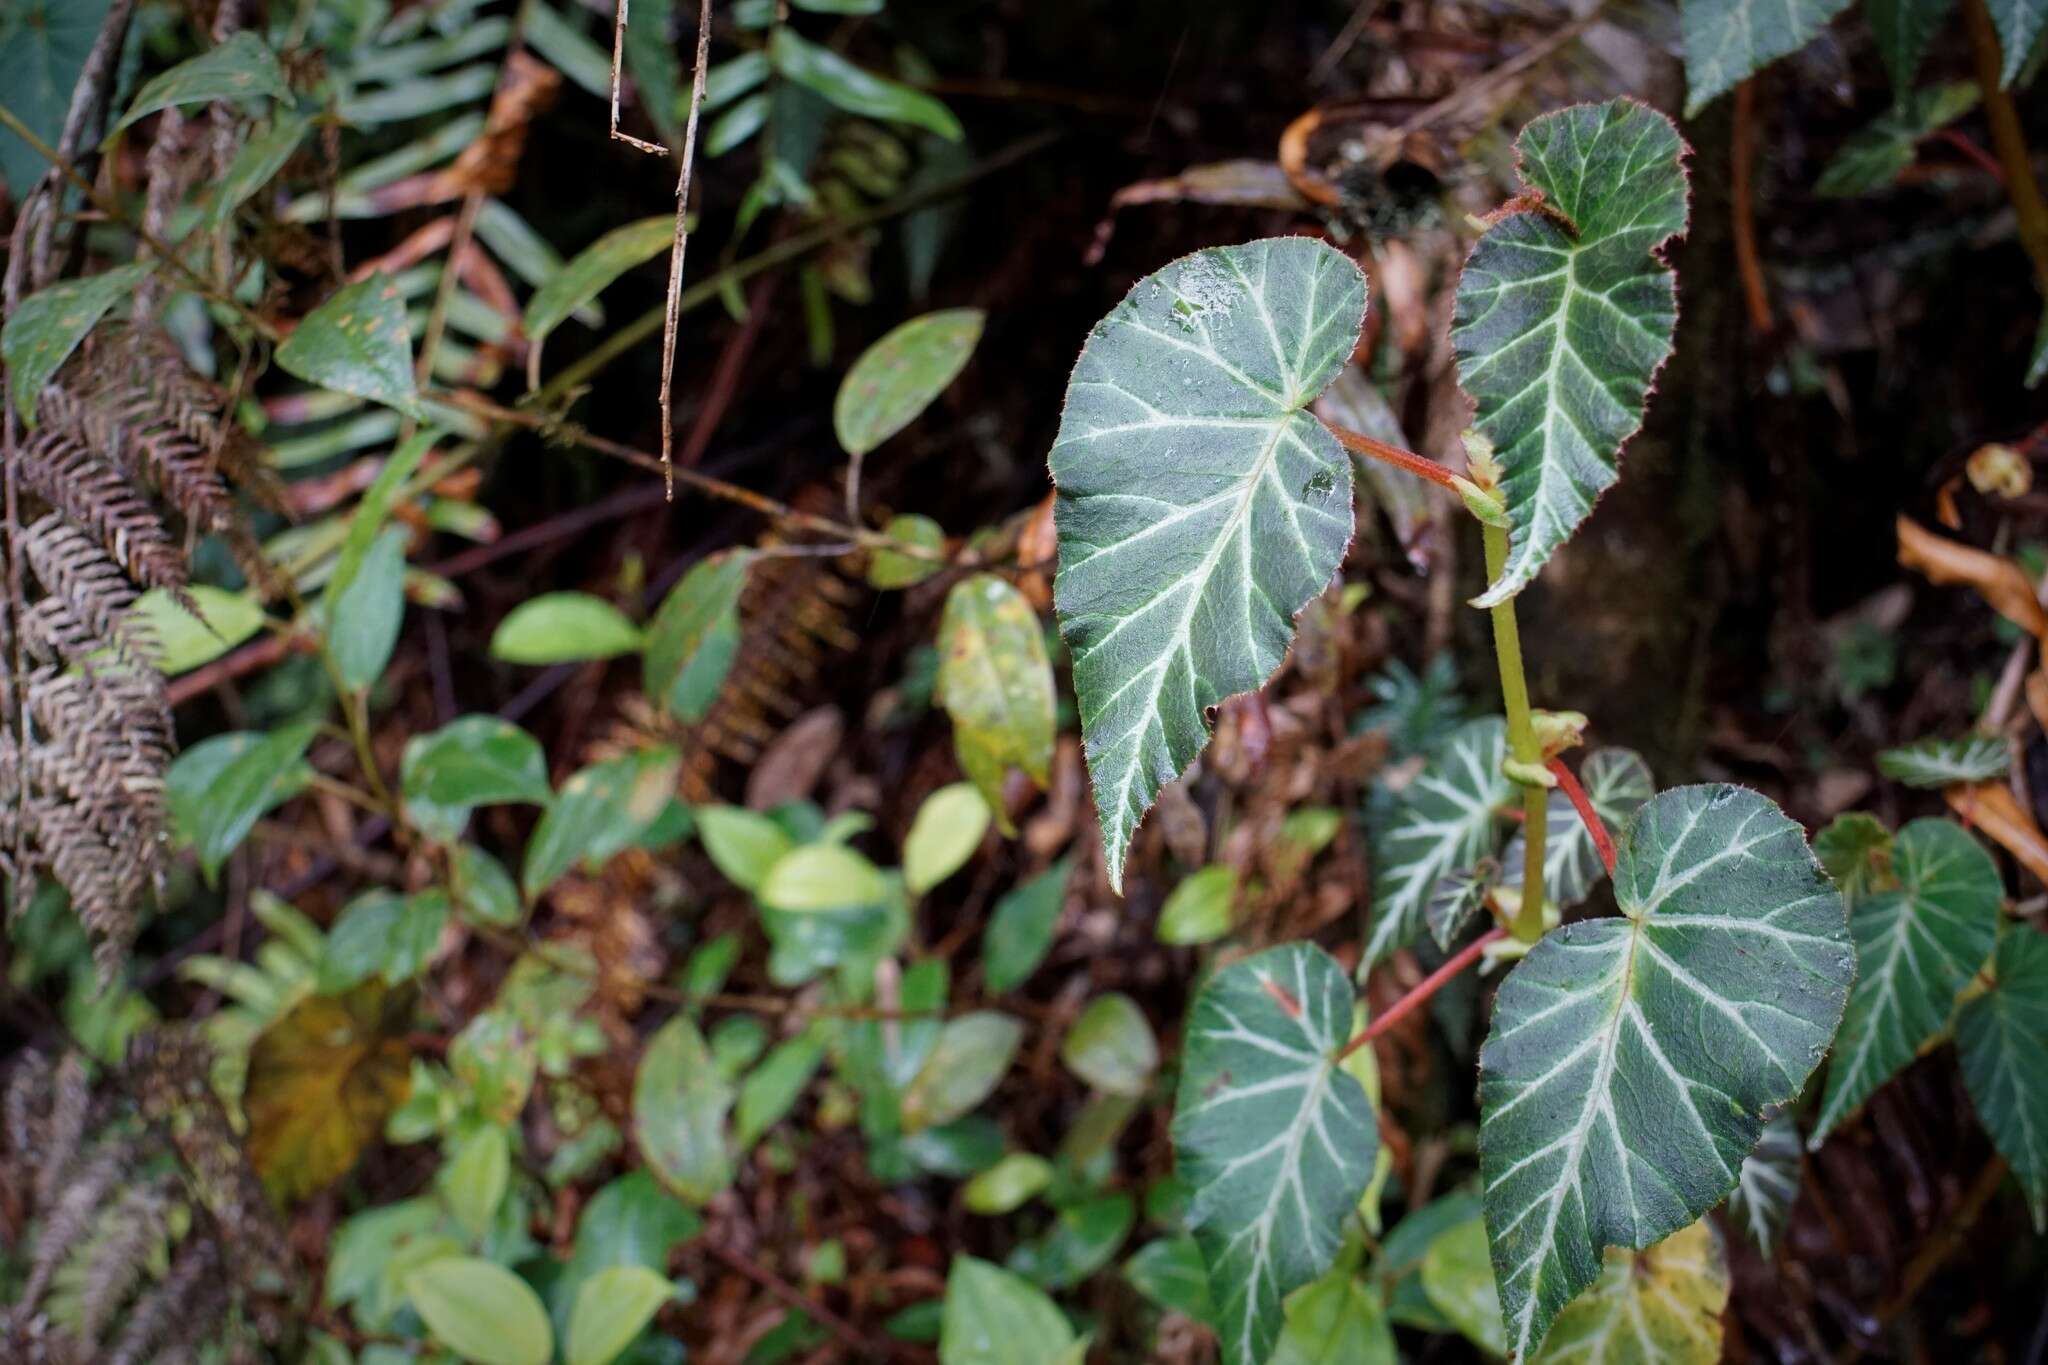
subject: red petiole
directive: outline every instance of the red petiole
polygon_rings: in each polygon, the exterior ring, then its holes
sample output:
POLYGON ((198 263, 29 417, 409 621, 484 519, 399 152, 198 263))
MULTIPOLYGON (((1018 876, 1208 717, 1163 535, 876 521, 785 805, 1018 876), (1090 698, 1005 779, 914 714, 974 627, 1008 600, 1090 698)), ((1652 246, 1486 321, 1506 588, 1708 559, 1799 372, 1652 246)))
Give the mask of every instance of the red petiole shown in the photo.
POLYGON ((1333 424, 1325 423, 1326 427, 1339 442, 1352 451, 1394 466, 1455 491, 1457 487, 1452 472, 1439 463, 1403 449, 1333 424))
POLYGON ((1547 764, 1548 769, 1557 779, 1559 787, 1568 797, 1588 830, 1608 874, 1612 876, 1616 862, 1615 849, 1608 831, 1576 776, 1559 758, 1551 758, 1547 764))
POLYGON ((1445 985, 1460 974, 1481 956, 1488 945, 1506 935, 1506 929, 1496 927, 1476 939, 1434 971, 1348 1043, 1334 1060, 1340 1062, 1367 1045, 1424 1004, 1445 985))

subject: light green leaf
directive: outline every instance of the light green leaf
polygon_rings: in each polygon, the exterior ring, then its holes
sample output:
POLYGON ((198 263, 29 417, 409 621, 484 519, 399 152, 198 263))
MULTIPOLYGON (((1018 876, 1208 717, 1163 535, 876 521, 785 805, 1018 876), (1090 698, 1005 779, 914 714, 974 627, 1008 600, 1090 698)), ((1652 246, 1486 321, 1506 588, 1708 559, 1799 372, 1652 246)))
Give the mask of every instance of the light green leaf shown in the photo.
POLYGON ((2010 769, 2010 744, 2004 737, 1995 735, 1970 735, 1953 740, 1925 739, 1911 745, 1880 752, 1876 764, 1883 775, 1913 787, 1937 787, 1988 780, 2002 776, 2010 769))
POLYGON ((1955 0, 1865 0, 1863 11, 1896 93, 1901 95, 1910 90, 1928 45, 1955 5, 1955 0))
POLYGON ((315 386, 380 402, 414 418, 424 417, 418 399, 404 299, 397 285, 380 272, 362 281, 345 286, 303 319, 278 349, 274 358, 282 369, 315 386))
POLYGON ((546 811, 527 846, 521 877, 523 893, 532 900, 583 859, 601 864, 632 844, 670 806, 682 760, 674 748, 663 747, 632 753, 586 767, 569 777, 546 811))
POLYGON ((1919 143, 1968 112, 1979 101, 1975 84, 1961 81, 1903 93, 1890 109, 1852 136, 1824 168, 1815 184, 1815 193, 1823 197, 1852 197, 1887 187, 1914 162, 1919 143))
POLYGON ((199 609, 197 617, 167 589, 151 589, 138 598, 132 610, 141 625, 150 633, 157 645, 156 665, 167 677, 182 673, 215 659, 259 632, 264 620, 264 607, 250 592, 232 593, 210 585, 194 584, 182 589, 186 601, 199 609))
POLYGON ((540 665, 613 657, 642 649, 642 633, 625 614, 606 600, 579 592, 563 591, 542 594, 525 600, 500 622, 489 645, 493 657, 517 664, 540 665))
POLYGON ((1957 1019, 1956 1035, 1963 1078, 1979 1117, 2000 1153, 2007 1159, 2030 1205, 2036 1230, 2048 1234, 2048 936, 2023 924, 2009 926, 2001 939, 1991 968, 1995 981, 1989 990, 1964 1004, 1957 1019))
POLYGON ((506 1130, 494 1124, 479 1125, 457 1146, 439 1174, 440 1186, 449 1206, 472 1239, 482 1239, 490 1229, 510 1179, 510 1146, 506 1130))
POLYGON ((221 44, 166 71, 143 86, 121 120, 110 131, 109 138, 149 114, 168 107, 219 100, 244 100, 261 96, 288 100, 291 90, 274 55, 257 34, 246 29, 237 32, 221 44))
POLYGON ((1398 1365, 1399 1355, 1378 1294, 1348 1269, 1338 1269, 1298 1291, 1287 1301, 1285 1325, 1269 1365, 1398 1365))
POLYGON ((1016 1152, 1007 1154, 998 1162, 969 1181, 962 1191, 963 1205, 972 1213, 989 1216, 1007 1214, 1022 1206, 1050 1186, 1055 1175, 1052 1163, 1035 1154, 1016 1152))
POLYGON ((1428 906, 1442 880, 1476 868, 1500 846, 1499 811, 1515 799, 1516 789, 1501 770, 1507 752, 1504 721, 1498 717, 1484 717, 1464 723, 1431 754, 1424 769, 1404 788, 1392 817, 1373 831, 1373 909, 1365 961, 1372 966, 1415 939, 1425 923, 1428 906))
POLYGON ((304 787, 308 772, 302 757, 319 727, 316 721, 302 721, 268 732, 238 732, 213 737, 181 753, 166 772, 166 799, 178 837, 195 849, 207 880, 211 883, 229 854, 240 845, 261 817, 304 787))
POLYGON ((1000 994, 1014 989, 1033 973, 1050 949, 1064 903, 1074 861, 1070 856, 1004 895, 997 903, 983 937, 982 958, 985 985, 991 993, 1000 994))
POLYGON ((901 1104, 903 1128, 907 1133, 946 1124, 967 1114, 991 1094, 1009 1069, 1022 1038, 1023 1025, 1012 1017, 993 1011, 978 1011, 946 1021, 917 1075, 903 1093, 901 1104))
POLYGON ((809 844, 794 849, 769 868, 756 893, 763 904, 791 912, 819 912, 872 904, 886 899, 888 888, 879 870, 861 854, 836 844, 809 844))
MULTIPOLYGON (((936 574, 945 565, 941 559, 920 557, 895 549, 883 547, 872 551, 867 571, 869 585, 878 589, 889 590, 910 587, 936 574)), ((917 514, 901 514, 891 518, 884 529, 884 533, 899 544, 918 547, 936 552, 943 549, 945 537, 943 528, 931 518, 917 514)))
POLYGON ((775 26, 768 45, 769 61, 780 74, 820 95, 837 108, 856 115, 914 125, 955 143, 965 135, 958 121, 941 102, 913 88, 875 76, 828 49, 804 39, 786 24, 775 26))
POLYGON ((708 856, 723 875, 748 892, 758 892, 770 869, 795 846, 787 832, 770 817, 737 807, 718 805, 698 807, 695 812, 700 838, 708 856))
POLYGON ((1492 1033, 1480 1053, 1481 1161, 1486 1217, 1511 1351, 1526 1358, 1541 1343, 1560 1310, 1598 1277, 1603 1247, 1647 1247, 1695 1221, 1732 1191, 1770 1109, 1796 1098, 1840 1023, 1855 965, 1844 906, 1793 821, 1754 791, 1717 783, 1666 790, 1639 809, 1618 838, 1614 890, 1622 916, 1576 922, 1551 932, 1511 971, 1496 995, 1492 1033))
MULTIPOLYGON (((1544 200, 1495 220, 1473 249, 1458 285, 1452 331, 1461 385, 1477 404, 1475 424, 1503 470, 1498 491, 1512 522, 1506 564, 1475 605, 1491 607, 1518 594, 1590 513, 1597 497, 1617 480, 1621 448, 1640 426, 1652 379, 1671 351, 1677 306, 1675 278, 1660 256, 1663 244, 1687 228, 1687 179, 1681 163, 1686 148, 1667 119, 1642 104, 1619 100, 1563 109, 1530 121, 1517 140, 1522 180, 1544 200)), ((1687 0, 1687 16, 1712 0, 1687 0)))
POLYGON ((1061 628, 1072 653, 1075 686, 1111 886, 1119 889, 1131 834, 1160 788, 1184 771, 1208 740, 1205 709, 1263 684, 1280 665, 1293 639, 1293 619, 1333 578, 1352 532, 1349 460, 1335 438, 1305 411, 1347 361, 1364 321, 1366 282, 1349 258, 1310 238, 1289 237, 1196 252, 1141 280, 1092 333, 1070 380, 1061 426, 1050 456, 1060 548, 1055 594, 1061 628))
POLYGON ((1876 817, 1864 812, 1849 812, 1838 816, 1814 838, 1814 852, 1851 905, 1869 893, 1896 885, 1892 872, 1892 834, 1876 817))
MULTIPOLYGON (((1545 882, 1546 902, 1567 910, 1581 904, 1607 876, 1591 834, 1567 795, 1554 788, 1548 795, 1546 810, 1545 882)), ((1654 783, 1649 768, 1639 754, 1629 749, 1601 748, 1589 753, 1577 773, 1587 796, 1612 838, 1633 812, 1654 795, 1654 783)), ((1519 829, 1510 840, 1502 859, 1501 884, 1517 891, 1521 885, 1525 866, 1525 840, 1519 829)))
POLYGON ((1687 81, 1686 113, 1688 117, 1774 60, 1801 49, 1849 5, 1851 0, 1682 0, 1681 26, 1687 81))
POLYGON ((1079 1357, 1067 1355, 1077 1346, 1075 1334, 1058 1307, 1039 1289, 1021 1277, 972 1256, 956 1255, 948 1276, 939 1347, 940 1365, 1070 1365, 1079 1365, 1079 1357))
POLYGON ((1500 1305, 1483 1218, 1473 1217, 1438 1234, 1425 1250, 1419 1271, 1420 1283, 1430 1302, 1456 1329, 1494 1358, 1507 1353, 1500 1305))
POLYGON ((929 313, 900 324, 863 352, 842 380, 835 399, 833 417, 835 432, 842 448, 851 456, 863 456, 908 426, 946 389, 966 366, 981 335, 986 315, 980 309, 964 308, 929 313))
POLYGON ((735 1149, 744 1153, 789 1113, 825 1058, 825 1043, 810 1030, 781 1042, 744 1081, 739 1090, 735 1121, 735 1149))
POLYGON ((674 1293, 674 1286, 665 1276, 638 1265, 611 1266, 595 1272, 580 1288, 572 1313, 564 1351, 566 1365, 608 1365, 627 1349, 674 1293))
POLYGON ((1858 957, 1858 971, 1829 1067, 1824 1099, 1809 1145, 1817 1149, 1827 1135, 1949 1025, 1958 991, 1987 959, 1995 946, 2004 895, 2001 877, 1991 855, 1958 825, 1947 819, 1914 820, 1898 833, 1891 856, 1899 887, 1859 899, 1849 919, 1858 957))
POLYGON ((1039 616, 1019 590, 992 574, 976 574, 955 585, 949 593, 937 635, 939 662, 933 697, 953 720, 955 752, 962 770, 982 794, 1004 834, 1014 834, 1001 794, 1008 769, 1019 768, 1042 788, 1049 780, 1056 728, 1056 690, 1039 616))
POLYGON ((924 895, 959 870, 978 847, 992 819, 989 805, 972 784, 955 782, 934 792, 919 807, 903 845, 903 872, 907 888, 915 897, 924 895))
POLYGON ((647 630, 643 666, 643 689, 652 700, 683 722, 693 724, 703 719, 717 698, 737 656, 740 642, 739 604, 748 580, 750 557, 742 552, 715 555, 692 567, 663 600, 647 630))
POLYGON ((627 271, 671 249, 674 235, 673 213, 647 218, 613 230, 562 266, 536 290, 525 311, 524 332, 537 349, 550 333, 627 271))
POLYGON ((516 926, 520 921, 521 909, 518 889, 510 874, 498 859, 472 844, 461 843, 453 850, 450 881, 456 908, 467 922, 501 928, 516 926))
POLYGON ((433 1260, 411 1272, 406 1281, 407 1294, 434 1339, 478 1365, 547 1365, 553 1354, 554 1334, 546 1314, 535 1292, 514 1273, 484 1259, 454 1256, 433 1260))
POLYGON ((423 801, 441 806, 465 808, 487 804, 512 803, 548 804, 552 796, 545 756, 538 741, 522 728, 495 715, 466 715, 428 734, 414 736, 408 742, 401 767, 401 787, 408 802, 423 801))
POLYGON ((664 1184, 688 1202, 702 1206, 728 1186, 734 1173, 727 1133, 727 1118, 735 1094, 720 1073, 700 1032, 688 1017, 677 1015, 650 1038, 636 1072, 633 1095, 633 1131, 648 1166, 664 1184))
POLYGON ((32 429, 37 425, 36 408, 41 391, 91 329, 115 303, 129 297, 153 267, 148 263, 138 263, 110 269, 99 274, 57 283, 24 298, 0 328, 0 357, 8 371, 10 396, 23 421, 32 429))
POLYGON ((1214 941, 1228 933, 1232 927, 1239 884, 1237 872, 1226 864, 1213 864, 1199 870, 1178 884, 1168 896, 1161 909, 1156 935, 1160 942, 1178 946, 1195 945, 1214 941))
POLYGON ((210 227, 217 229, 227 223, 237 208, 263 189, 288 162, 311 125, 310 120, 286 109, 255 130, 236 154, 207 208, 206 221, 210 227))
POLYGON ((1218 1331, 1226 1365, 1262 1365, 1280 1337, 1288 1295, 1328 1272, 1342 1243, 1344 1221, 1356 1207, 1373 1174, 1378 1137, 1372 1106, 1357 1079, 1334 1064, 1350 1033, 1354 1004, 1347 974, 1327 952, 1299 942, 1231 962, 1204 985, 1190 1010, 1173 1130, 1178 1173, 1193 1192, 1186 1218, 1208 1265, 1218 1331))
POLYGON ((2048 22, 2048 7, 2039 0, 1986 0, 1986 6, 1998 34, 2003 57, 2000 75, 2001 88, 2010 87, 2022 70, 2048 22))
POLYGON ((1180 1313, 1206 1326, 1213 1326, 1214 1312, 1209 1290, 1207 1270, 1194 1237, 1184 1234, 1160 1239, 1143 1246, 1124 1263, 1122 1272, 1133 1288, 1161 1309, 1180 1313))
POLYGON ((1702 1219, 1642 1252, 1616 1248, 1606 1250, 1599 1279, 1559 1315, 1545 1348, 1533 1357, 1530 1365, 1637 1365, 1644 1361, 1663 1365, 1714 1365, 1722 1359, 1722 1315, 1729 1299, 1729 1277, 1719 1233, 1711 1222, 1702 1219))
POLYGON ((1073 1073, 1100 1091, 1129 1096, 1142 1095, 1160 1063, 1158 1043, 1142 1009, 1128 995, 1113 992, 1095 997, 1070 1026, 1061 1045, 1061 1059, 1073 1073))
POLYGON ((364 691, 380 677, 396 644, 403 621, 404 603, 405 551, 410 532, 404 527, 390 527, 381 532, 348 576, 335 575, 325 593, 327 647, 342 684, 353 691, 364 691))
MULTIPOLYGON (((110 0, 17 0, 0 8, 0 91, 5 91, 5 103, 42 141, 53 146, 59 141, 69 103, 84 64, 107 17, 110 0)), ((51 170, 49 163, 11 130, 0 129, 0 167, 15 204, 21 204, 38 180, 51 170)))
POLYGON ((1797 1126, 1790 1112, 1782 1112, 1766 1125, 1759 1143, 1742 1164, 1737 1185, 1727 1204, 1728 1218, 1768 1260, 1772 1258, 1796 1197, 1801 1173, 1801 1144, 1797 1126))

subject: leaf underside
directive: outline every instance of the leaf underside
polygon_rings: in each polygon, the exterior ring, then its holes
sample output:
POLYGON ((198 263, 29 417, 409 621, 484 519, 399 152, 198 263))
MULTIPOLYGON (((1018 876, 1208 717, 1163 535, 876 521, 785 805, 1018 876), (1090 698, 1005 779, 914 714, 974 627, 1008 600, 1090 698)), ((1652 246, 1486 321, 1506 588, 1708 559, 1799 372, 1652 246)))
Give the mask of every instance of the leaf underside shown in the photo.
POLYGON ((1663 244, 1687 228, 1686 148, 1667 118, 1630 100, 1563 109, 1530 122, 1517 141, 1522 179, 1543 203, 1505 215, 1484 233, 1468 259, 1457 290, 1452 332, 1460 383, 1477 405, 1475 427, 1491 444, 1503 471, 1500 492, 1512 524, 1503 572, 1474 604, 1494 606, 1520 592, 1589 514, 1596 498, 1617 479, 1620 448, 1639 427, 1651 380, 1670 352, 1677 310, 1675 277, 1657 255, 1663 244))
POLYGON ((1228 1365, 1264 1365, 1281 1331, 1287 1295, 1328 1271, 1341 1247, 1344 1223, 1373 1177, 1378 1136, 1372 1105, 1359 1081, 1332 1060, 1350 1036, 1354 1002, 1346 972, 1322 949, 1299 942, 1263 952, 1224 967, 1200 992, 1190 1013, 1173 1131, 1178 1173, 1194 1192, 1187 1218, 1207 1265, 1219 1339, 1228 1365))
POLYGON ((1365 278, 1343 254, 1308 238, 1280 238, 1196 252, 1141 280, 1093 332, 1070 381, 1062 424, 1050 456, 1060 557, 1055 594, 1062 632, 1073 655, 1075 687, 1111 883, 1119 889, 1129 839, 1160 788, 1180 775, 1207 742, 1205 709, 1263 684, 1278 668, 1293 640, 1295 615, 1331 582, 1352 533, 1350 470, 1343 448, 1304 408, 1329 384, 1356 345, 1365 312, 1365 278))
POLYGON ((1997 984, 1962 1007, 1956 1024, 1960 1065, 1975 1109, 1999 1152, 2005 1156, 2027 1197, 2037 1231, 2048 1233, 2048 935, 2022 925, 2006 930, 1992 965, 1997 984))
POLYGON ((1688 117, 1771 62, 1800 49, 1849 6, 1850 0, 1684 0, 1681 12, 1682 39, 1687 80, 1686 113, 1688 117))
POLYGON ((1431 903, 1439 898, 1438 923, 1443 926, 1460 887, 1458 874, 1470 872, 1498 849, 1498 811, 1513 799, 1515 789, 1501 770, 1507 750, 1504 719, 1488 716, 1463 724, 1432 754, 1426 767, 1402 790, 1400 806, 1373 837, 1373 908, 1365 959, 1370 967, 1413 940, 1428 920, 1431 903))
POLYGON ((1496 998, 1494 1027, 1480 1057, 1481 1157, 1485 1211, 1511 1354, 1527 1360, 1561 1310, 1599 1275, 1604 1247, 1646 1248, 1695 1221, 1730 1193, 1770 1111, 1796 1097, 1839 1024, 1855 965, 1842 900, 1807 847, 1800 828, 1763 796, 1730 785, 1702 785, 1663 792, 1639 809, 1619 838, 1614 886, 1622 917, 1576 922, 1548 934, 1508 976, 1496 998))
POLYGON ((2002 879, 1989 853, 1958 825, 1946 819, 1919 819, 1905 826, 1893 842, 1892 863, 1900 886, 1857 900, 1849 920, 1858 955, 1858 974, 1830 1063, 1824 1100, 1810 1144, 1817 1148, 1829 1133, 1916 1056, 1920 1048, 1949 1024, 1958 991, 1987 959, 1995 946, 2003 896, 2002 879))

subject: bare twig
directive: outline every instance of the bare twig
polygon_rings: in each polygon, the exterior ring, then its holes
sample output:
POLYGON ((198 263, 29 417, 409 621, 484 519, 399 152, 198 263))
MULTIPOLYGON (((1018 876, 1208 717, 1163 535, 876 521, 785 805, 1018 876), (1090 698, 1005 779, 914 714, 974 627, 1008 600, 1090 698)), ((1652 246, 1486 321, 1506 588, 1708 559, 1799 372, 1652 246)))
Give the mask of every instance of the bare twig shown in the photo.
POLYGON ((615 31, 611 73, 610 136, 648 154, 667 155, 669 148, 647 141, 621 131, 620 120, 621 85, 625 35, 629 21, 629 0, 618 0, 615 17, 615 31))
POLYGON ((1761 335, 1772 331, 1773 318, 1756 238, 1753 190, 1755 149, 1757 140, 1756 78, 1743 81, 1735 91, 1731 157, 1731 210, 1735 253, 1751 328, 1761 335))
POLYGON ((695 149, 708 66, 712 0, 699 0, 699 23, 694 72, 676 195, 677 199, 669 281, 665 304, 662 373, 660 392, 661 458, 665 490, 669 497, 674 496, 672 388, 684 264, 688 238, 687 213, 695 149))

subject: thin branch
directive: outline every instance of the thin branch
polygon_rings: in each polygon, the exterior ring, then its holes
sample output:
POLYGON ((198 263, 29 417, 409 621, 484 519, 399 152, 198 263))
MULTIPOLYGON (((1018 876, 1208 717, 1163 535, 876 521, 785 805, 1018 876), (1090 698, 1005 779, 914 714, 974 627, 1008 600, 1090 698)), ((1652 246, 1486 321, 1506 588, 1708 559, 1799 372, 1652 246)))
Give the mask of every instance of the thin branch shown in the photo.
POLYGON ((1751 328, 1759 334, 1769 334, 1774 324, 1756 236, 1753 189, 1755 150, 1757 138, 1756 77, 1742 82, 1735 91, 1731 157, 1731 212, 1735 253, 1751 328))
POLYGON ((2048 295, 2048 206, 2044 204, 2034 173, 2018 112, 2009 91, 2000 87, 2001 47, 1997 33, 1983 0, 1963 0, 1963 16, 1971 44, 1986 118, 1991 132, 1993 145, 2004 172, 2004 185, 2017 217, 2019 241, 2032 263, 2039 288, 2048 295))
POLYGON ((1616 864, 1616 852, 1608 830, 1577 777, 1561 759, 1553 757, 1547 763, 1548 770, 1557 778, 1559 789, 1565 793, 1585 825, 1606 870, 1611 878, 1616 864))
POLYGON ((615 17, 614 46, 611 71, 610 108, 610 136, 648 154, 667 155, 669 150, 664 146, 644 140, 621 131, 620 122, 621 85, 625 35, 629 20, 629 0, 618 0, 615 17))
POLYGON ((669 281, 665 304, 662 373, 660 392, 661 461, 665 491, 672 500, 674 482, 672 392, 684 264, 688 238, 687 214, 695 150, 708 66, 712 0, 699 0, 699 23, 692 88, 685 129, 684 147, 676 194, 677 199, 669 281))
POLYGON ((1447 984, 1480 958, 1488 946, 1506 936, 1507 930, 1498 926, 1473 941, 1429 975, 1346 1045, 1333 1060, 1339 1063, 1381 1036, 1425 1003, 1447 984))

